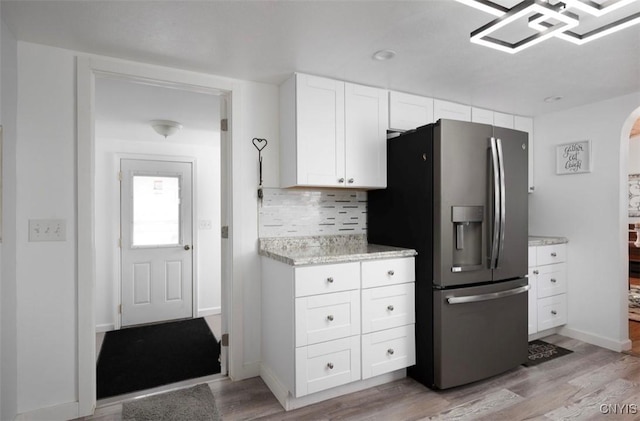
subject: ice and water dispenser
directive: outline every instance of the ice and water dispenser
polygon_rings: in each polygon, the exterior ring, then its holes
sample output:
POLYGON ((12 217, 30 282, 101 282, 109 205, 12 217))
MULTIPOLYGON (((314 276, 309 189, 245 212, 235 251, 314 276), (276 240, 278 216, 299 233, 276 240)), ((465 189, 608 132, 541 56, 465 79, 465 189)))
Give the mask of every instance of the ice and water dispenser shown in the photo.
POLYGON ((483 267, 482 254, 482 225, 484 217, 484 206, 452 206, 453 238, 453 247, 452 272, 460 272, 480 269, 483 267))

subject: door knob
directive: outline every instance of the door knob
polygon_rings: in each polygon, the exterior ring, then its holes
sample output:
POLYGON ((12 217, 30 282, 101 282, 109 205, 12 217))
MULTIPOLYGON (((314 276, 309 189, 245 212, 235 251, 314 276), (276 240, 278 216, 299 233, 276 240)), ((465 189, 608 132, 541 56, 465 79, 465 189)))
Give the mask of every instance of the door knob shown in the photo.
POLYGON ((187 251, 191 249, 192 248, 188 245, 185 245, 184 248, 184 250, 188 250, 187 251))

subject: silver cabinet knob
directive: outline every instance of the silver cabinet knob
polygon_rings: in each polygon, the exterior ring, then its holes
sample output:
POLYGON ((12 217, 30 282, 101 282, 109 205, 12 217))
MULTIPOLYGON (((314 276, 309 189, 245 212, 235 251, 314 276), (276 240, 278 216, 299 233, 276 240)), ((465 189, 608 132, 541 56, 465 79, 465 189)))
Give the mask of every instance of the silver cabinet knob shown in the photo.
POLYGON ((557 312, 555 310, 551 310, 551 314, 553 315, 557 315, 557 312))
POLYGON ((185 245, 184 248, 184 250, 188 250, 187 251, 191 249, 192 248, 188 245, 185 245))
POLYGON ((391 348, 387 350, 387 354, 392 355, 394 354, 394 350, 391 348))
POLYGON ((551 283, 555 283, 558 281, 554 278, 551 278, 550 281, 551 283))
POLYGON ((392 305, 388 305, 387 308, 388 311, 392 311, 394 310, 394 306, 392 305))
POLYGON ((552 252, 551 255, 553 257, 557 257, 557 253, 556 252, 552 252))
POLYGON ((353 178, 349 178, 348 180, 348 184, 349 182, 350 184, 354 183, 354 179, 353 178))
POLYGON ((334 320, 334 316, 332 315, 328 315, 327 318, 328 321, 332 321, 334 320))
POLYGON ((533 273, 533 274, 538 275, 539 273, 539 271, 538 270, 534 270, 533 273))
POLYGON ((334 281, 333 277, 328 277, 327 280, 328 283, 333 283, 334 281))
POLYGON ((332 369, 334 368, 334 364, 330 362, 328 363, 327 364, 327 368, 331 370, 332 369))
POLYGON ((340 178, 338 181, 338 183, 344 183, 345 179, 344 178, 340 178))
POLYGON ((388 273, 389 276, 393 276, 395 274, 394 270, 389 270, 388 273))

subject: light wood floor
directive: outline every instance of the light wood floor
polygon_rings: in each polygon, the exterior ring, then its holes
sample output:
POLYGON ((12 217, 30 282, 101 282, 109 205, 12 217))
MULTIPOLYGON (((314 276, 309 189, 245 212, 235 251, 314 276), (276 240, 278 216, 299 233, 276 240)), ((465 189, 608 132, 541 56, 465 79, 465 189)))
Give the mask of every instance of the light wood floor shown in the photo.
MULTIPOLYGON (((640 358, 604 349, 576 340, 555 335, 544 339, 574 351, 573 353, 530 368, 520 367, 490 379, 465 386, 444 391, 433 391, 408 378, 289 412, 284 411, 260 378, 233 382, 228 379, 209 382, 223 420, 420 420, 425 419, 448 420, 557 420, 640 419, 640 358), (627 409, 627 415, 602 415, 600 405, 627 409), (638 415, 628 415, 629 408, 637 408, 638 415), (630 407, 623 404, 638 405, 630 407)), ((91 420, 116 421, 121 419, 121 405, 113 405, 99 409, 91 420)))

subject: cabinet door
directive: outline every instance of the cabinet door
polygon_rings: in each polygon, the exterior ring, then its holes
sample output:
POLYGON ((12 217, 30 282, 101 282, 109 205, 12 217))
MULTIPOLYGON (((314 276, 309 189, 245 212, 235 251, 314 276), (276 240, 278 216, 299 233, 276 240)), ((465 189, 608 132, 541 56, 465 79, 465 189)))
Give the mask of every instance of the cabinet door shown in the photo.
POLYGON ((344 94, 344 82, 297 73, 296 77, 297 175, 298 185, 319 186, 344 186, 345 157, 344 94))
POLYGON ((375 331, 393 328, 408 324, 415 323, 415 288, 414 283, 407 283, 405 284, 393 285, 382 287, 362 289, 362 333, 369 333, 375 331))
POLYGON ((464 105, 435 99, 434 102, 434 121, 441 119, 447 119, 464 121, 471 122, 471 107, 464 105))
POLYGON ((388 94, 386 90, 353 84, 345 83, 345 135, 346 187, 386 188, 386 132, 388 128, 388 94))
POLYGON ((522 131, 527 132, 529 136, 528 149, 528 190, 530 193, 534 191, 534 161, 533 163, 534 143, 533 119, 528 117, 514 116, 514 129, 522 131))
POLYGON ((510 114, 501 113, 497 112, 494 112, 494 122, 493 124, 498 127, 508 128, 510 129, 514 129, 514 116, 510 114))
POLYGON ((391 130, 397 130, 402 131, 411 130, 427 124, 433 123, 434 100, 431 98, 397 92, 389 92, 389 125, 391 130))
POLYGON ((408 325, 369 334, 362 336, 362 378, 365 379, 414 365, 416 361, 415 346, 415 324, 408 325))
POLYGON ((295 343, 297 347, 350 336, 360 334, 361 330, 361 319, 360 294, 358 290, 296 298, 295 303, 295 343))
POLYGON ((560 294, 551 297, 543 298, 538 300, 538 330, 541 331, 566 324, 567 320, 567 303, 566 294, 560 294))
POLYGON ((471 114, 472 122, 493 125, 494 123, 494 112, 489 110, 472 107, 471 114))

